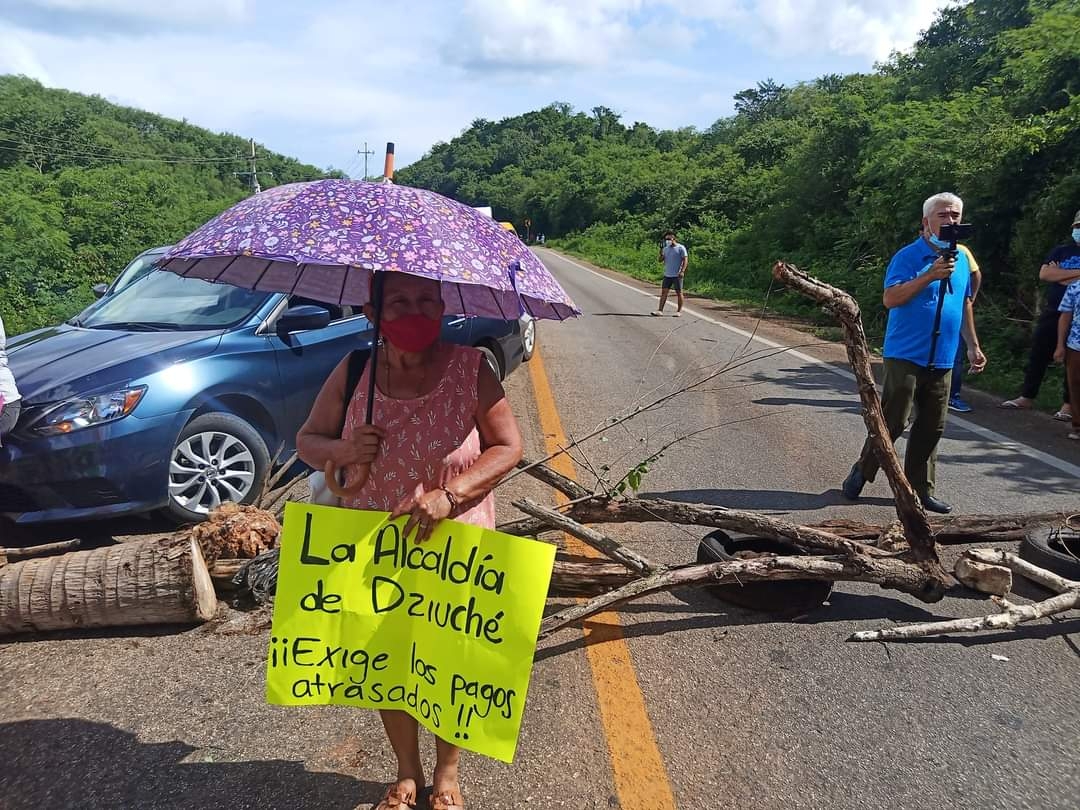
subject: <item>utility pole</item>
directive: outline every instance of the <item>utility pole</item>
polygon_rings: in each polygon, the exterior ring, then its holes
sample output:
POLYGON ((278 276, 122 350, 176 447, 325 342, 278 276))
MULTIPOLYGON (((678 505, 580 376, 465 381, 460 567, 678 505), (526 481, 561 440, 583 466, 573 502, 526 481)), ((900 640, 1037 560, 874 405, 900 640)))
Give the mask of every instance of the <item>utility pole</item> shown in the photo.
POLYGON ((259 194, 261 190, 256 171, 256 151, 253 137, 250 141, 251 155, 250 153, 251 167, 251 172, 252 194, 259 194))
POLYGON ((359 154, 363 154, 364 164, 364 171, 362 179, 366 181, 368 174, 368 156, 375 154, 373 150, 369 150, 366 140, 364 143, 364 149, 361 153, 358 149, 359 154))

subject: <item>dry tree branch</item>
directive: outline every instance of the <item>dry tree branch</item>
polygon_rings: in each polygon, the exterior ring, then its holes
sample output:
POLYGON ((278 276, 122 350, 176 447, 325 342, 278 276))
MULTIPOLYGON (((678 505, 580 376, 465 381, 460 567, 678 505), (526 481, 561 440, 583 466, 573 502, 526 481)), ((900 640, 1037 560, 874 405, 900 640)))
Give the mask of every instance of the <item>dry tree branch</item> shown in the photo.
POLYGON ((944 588, 952 579, 941 566, 927 517, 897 458, 884 418, 879 397, 872 373, 869 352, 858 305, 849 294, 813 278, 793 265, 778 260, 773 269, 773 277, 819 303, 838 318, 843 328, 848 358, 856 377, 869 439, 882 470, 886 475, 894 494, 896 511, 903 525, 915 559, 940 578, 944 588))
POLYGON ((552 526, 576 537, 607 556, 621 563, 638 574, 647 575, 663 568, 645 557, 624 546, 611 538, 576 522, 550 509, 544 508, 525 498, 513 502, 514 506, 525 513, 545 520, 552 526))
POLYGON ((522 459, 517 466, 520 471, 527 472, 533 477, 557 490, 568 498, 575 500, 594 497, 594 493, 583 487, 577 482, 547 466, 543 461, 531 462, 526 459, 522 459))
MULTIPOLYGON (((267 479, 264 491, 268 491, 273 490, 288 471, 297 461, 299 457, 298 452, 294 452, 284 464, 280 465, 275 473, 267 479)), ((284 444, 280 444, 273 458, 270 463, 269 467, 273 468, 284 449, 284 444)))
POLYGON ((921 624, 871 631, 859 631, 849 637, 849 642, 903 640, 959 632, 976 632, 984 630, 1011 630, 1019 624, 1057 614, 1080 606, 1080 583, 1077 588, 1032 605, 1017 605, 993 596, 993 600, 1001 607, 1003 612, 979 617, 921 624))
POLYGON ((975 549, 964 553, 970 559, 987 564, 1006 566, 1014 572, 1056 592, 1056 596, 1033 604, 1019 605, 998 597, 991 598, 1002 612, 978 617, 858 632, 849 637, 848 641, 875 641, 902 640, 958 632, 977 632, 983 630, 1009 630, 1022 623, 1054 615, 1080 606, 1080 581, 1069 580, 1024 560, 1013 553, 994 549, 975 549))

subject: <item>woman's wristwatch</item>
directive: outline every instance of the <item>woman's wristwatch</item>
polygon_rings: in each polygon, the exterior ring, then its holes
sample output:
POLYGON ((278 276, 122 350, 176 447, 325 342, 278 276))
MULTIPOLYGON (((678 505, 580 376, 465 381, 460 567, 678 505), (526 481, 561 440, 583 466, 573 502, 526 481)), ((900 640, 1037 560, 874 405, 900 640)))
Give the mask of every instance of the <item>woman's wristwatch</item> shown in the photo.
POLYGON ((452 491, 445 487, 441 487, 449 503, 451 513, 455 512, 458 507, 458 498, 452 491))

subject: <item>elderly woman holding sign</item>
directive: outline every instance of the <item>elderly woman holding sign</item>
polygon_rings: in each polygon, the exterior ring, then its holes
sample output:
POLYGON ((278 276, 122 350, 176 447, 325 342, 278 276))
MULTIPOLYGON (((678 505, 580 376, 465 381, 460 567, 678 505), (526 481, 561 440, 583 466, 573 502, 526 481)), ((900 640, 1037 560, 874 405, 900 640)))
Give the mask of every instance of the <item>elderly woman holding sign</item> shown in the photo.
MULTIPOLYGON (((349 358, 343 359, 324 384, 296 440, 300 458, 317 470, 328 469, 330 482, 339 468, 345 473, 344 490, 333 487, 342 497, 343 507, 392 512, 392 517, 409 516, 403 533, 420 544, 429 538, 436 523, 446 518, 494 529, 493 486, 521 460, 522 447, 519 429, 498 379, 479 351, 438 341, 444 309, 439 281, 397 272, 387 273, 383 287, 380 326, 383 339, 374 366, 366 364, 353 391, 349 393, 349 358), (375 374, 372 424, 365 424, 370 377, 375 374)), ((418 741, 418 722, 404 711, 384 710, 379 712, 398 763, 397 779, 389 788, 376 810, 415 805, 425 782, 418 741)), ((459 748, 437 737, 437 758, 433 775, 431 805, 436 810, 458 810, 464 806, 458 779, 459 748)), ((368 303, 364 313, 372 320, 376 315, 368 303)))

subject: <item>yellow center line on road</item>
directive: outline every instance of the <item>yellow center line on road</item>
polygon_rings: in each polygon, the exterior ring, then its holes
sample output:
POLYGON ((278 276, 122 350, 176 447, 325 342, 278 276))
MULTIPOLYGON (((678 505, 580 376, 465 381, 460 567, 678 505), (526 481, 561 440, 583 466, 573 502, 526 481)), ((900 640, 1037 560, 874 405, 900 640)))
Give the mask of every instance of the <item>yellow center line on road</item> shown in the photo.
MULTIPOLYGON (((652 810, 672 810, 676 807, 667 772, 660 754, 618 615, 612 611, 595 615, 584 623, 585 652, 591 669, 614 774, 615 787, 620 806, 624 808, 648 807, 652 810)), ((547 453, 554 453, 568 445, 540 353, 538 349, 528 363, 538 415, 547 453)), ((550 467, 571 479, 575 478, 574 464, 568 455, 563 454, 552 460, 550 467)), ((571 553, 600 558, 600 553, 567 534, 567 548, 571 553)), ((560 493, 559 502, 568 500, 560 493)))

